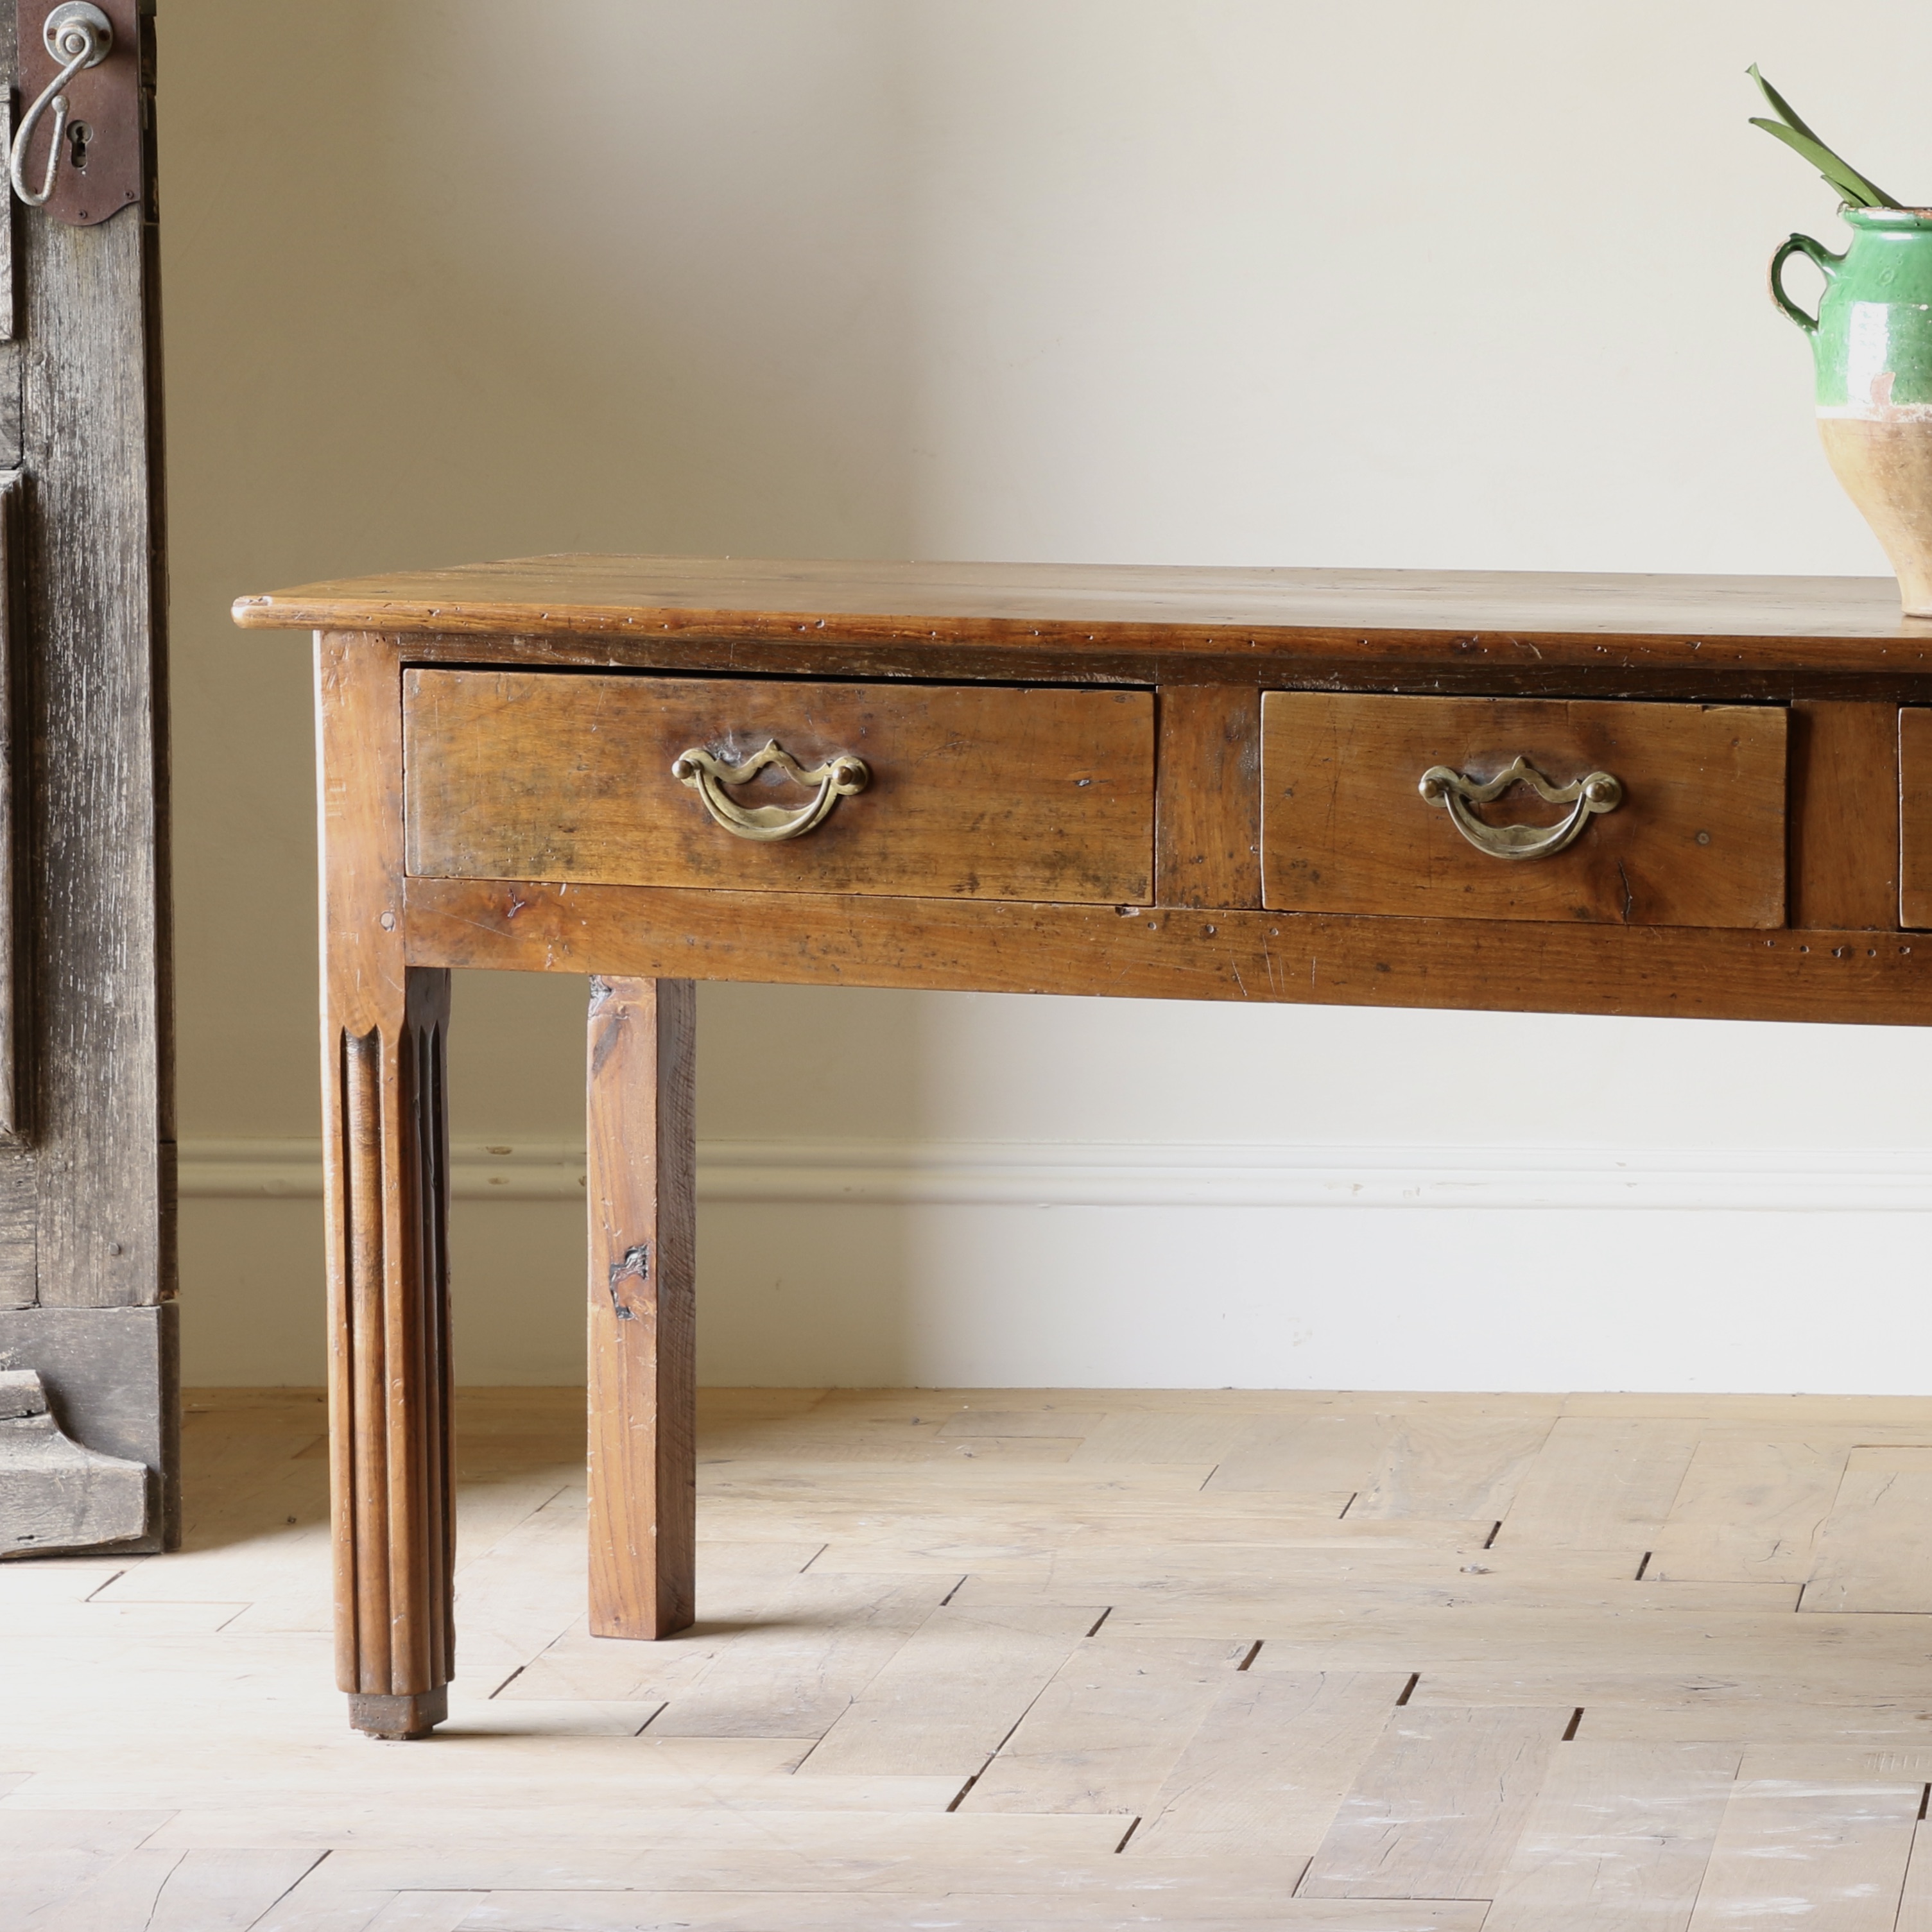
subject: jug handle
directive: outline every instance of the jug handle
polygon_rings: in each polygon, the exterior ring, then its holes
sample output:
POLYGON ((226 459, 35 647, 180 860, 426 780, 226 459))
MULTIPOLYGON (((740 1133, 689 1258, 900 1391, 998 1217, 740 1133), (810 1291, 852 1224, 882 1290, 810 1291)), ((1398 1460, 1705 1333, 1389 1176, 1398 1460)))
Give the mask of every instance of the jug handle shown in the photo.
POLYGON ((1775 251, 1770 266, 1770 288, 1773 299, 1781 310, 1808 334, 1816 333, 1818 320, 1800 308, 1786 292, 1782 284, 1782 271, 1786 262, 1794 253, 1802 253, 1816 266, 1828 281, 1833 278, 1846 256, 1832 253, 1811 237, 1795 232, 1775 251))

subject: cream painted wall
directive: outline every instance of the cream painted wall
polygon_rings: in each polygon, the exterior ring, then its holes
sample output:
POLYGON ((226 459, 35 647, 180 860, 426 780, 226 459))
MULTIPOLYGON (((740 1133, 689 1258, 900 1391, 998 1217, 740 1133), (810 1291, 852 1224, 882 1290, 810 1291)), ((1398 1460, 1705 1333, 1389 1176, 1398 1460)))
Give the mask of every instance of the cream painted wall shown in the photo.
MULTIPOLYGON (((1932 28, 1900 0, 1867 7, 1857 55, 1826 14, 1790 0, 1595 9, 1256 0, 347 0, 304 10, 241 0, 166 0, 160 20, 175 660, 182 1120, 191 1178, 183 1247, 188 1375, 200 1382, 314 1382, 321 1374, 316 1206, 207 1180, 204 1143, 299 1142, 314 1135, 314 878, 306 648, 228 628, 232 596, 319 576, 554 549, 1718 572, 1877 572, 1883 563, 1815 449, 1802 344, 1763 298, 1764 259, 1794 225, 1832 236, 1829 194, 1744 123, 1755 58, 1878 179, 1932 199, 1932 158, 1916 111, 1932 28)), ((716 1381, 1932 1388, 1918 1193, 1864 1188, 1932 1147, 1932 1044, 1920 1033, 716 988, 704 993, 701 1130, 722 1144, 800 1136, 820 1106, 944 1170, 967 1143, 1118 1170, 1123 1147, 1174 1168, 1225 1142, 1261 1166, 1324 1158, 1344 1177, 1323 1201, 1382 1200, 1348 1172, 1470 1168, 1468 1200, 1540 1200, 1510 1182, 1553 1154, 1598 1178, 1568 1205, 1373 1206, 1131 1204, 1132 1184, 1022 1180, 980 1202, 712 1198, 703 1226, 706 1376, 716 1381), (1753 1172, 1744 1207, 1726 1184, 1622 1196, 1620 1175, 1753 1172)), ((577 1213, 566 1201, 462 1203, 457 1240, 460 1371, 470 1381, 562 1381, 578 1372, 577 1213)), ((567 1142, 578 1127, 579 983, 482 976, 458 987, 456 1134, 475 1143, 567 1142)))

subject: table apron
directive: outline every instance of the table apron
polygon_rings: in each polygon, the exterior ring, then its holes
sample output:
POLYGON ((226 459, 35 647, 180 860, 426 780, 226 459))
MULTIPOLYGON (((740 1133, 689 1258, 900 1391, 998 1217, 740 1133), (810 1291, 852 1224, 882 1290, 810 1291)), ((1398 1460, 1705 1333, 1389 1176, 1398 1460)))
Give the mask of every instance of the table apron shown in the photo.
POLYGON ((602 976, 1317 1004, 1910 1024, 1932 1020, 1932 934, 1912 932, 1699 928, 1072 905, 411 878, 403 884, 404 950, 409 964, 602 976))

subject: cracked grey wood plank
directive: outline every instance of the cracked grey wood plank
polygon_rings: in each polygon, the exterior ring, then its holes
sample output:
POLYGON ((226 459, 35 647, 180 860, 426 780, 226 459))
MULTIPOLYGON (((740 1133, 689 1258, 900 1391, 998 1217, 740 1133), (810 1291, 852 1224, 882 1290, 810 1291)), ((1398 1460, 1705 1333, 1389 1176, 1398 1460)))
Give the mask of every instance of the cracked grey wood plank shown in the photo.
POLYGON ((1204 1489, 1209 1494, 1282 1490, 1308 1494, 1340 1490, 1360 1492, 1370 1484, 1399 1426, 1395 1417, 1346 1411, 1302 1417, 1257 1418, 1215 1469, 1204 1489))
POLYGON ((1045 1891, 970 1893, 934 1890, 838 1895, 812 1892, 492 1892, 472 1923, 480 1932, 638 1932, 676 1928, 702 1932, 905 1932, 909 1927, 943 1927, 945 1932, 1479 1932, 1484 1907, 1458 1904, 1302 1901, 1282 1897, 1278 1886, 1260 1887, 1245 1895, 1224 1886, 1196 1906, 1192 1886, 1184 1905, 1169 1888, 1154 1898, 1045 1891))
POLYGON ((971 1776, 980 1772, 1107 1606, 1049 1605, 979 1610, 938 1608, 899 1648, 834 1724, 800 1770, 802 1784, 817 1775, 890 1773, 971 1776))
POLYGON ((1683 1932, 1696 1903, 1741 1758, 1738 1748, 1722 1744, 1588 1744, 1579 1739, 1556 1753, 1549 1776, 1502 1877, 1484 1932, 1683 1932))
POLYGON ((1634 1556, 1652 1547, 1676 1499, 1704 1426, 1698 1420, 1668 1417, 1564 1417, 1554 1424, 1547 1441, 1521 1481, 1496 1540, 1500 1547, 1532 1543, 1548 1548, 1629 1546, 1634 1556))
MULTIPOLYGON (((331 1889, 310 1882, 299 1885, 250 1928, 248 1932, 454 1932, 488 1902, 488 1894, 469 1890, 358 1891, 331 1889)), ((568 1894, 551 1894, 550 1898, 567 1912, 568 1894)))
POLYGON ((180 1850, 142 1846, 130 1851, 76 1891, 44 1921, 45 1932, 247 1932, 317 1863, 323 1855, 320 1850, 230 1849, 180 1850))
POLYGON ((1321 1845, 1347 1792, 1383 1736, 1409 1678, 1404 1673, 1257 1673, 1250 1670, 1225 1685, 1154 1798, 1145 1824, 1129 1844, 1135 1856, 1235 1857, 1263 1846, 1276 1856, 1307 1856, 1321 1845))
POLYGON ((1803 1583, 1810 1574, 1817 1537, 1837 1496, 1847 1460, 1858 1440, 1856 1428, 1823 1429, 1776 1436, 1708 1430, 1693 1456, 1668 1516, 1654 1540, 1646 1576, 1659 1581, 1772 1580, 1803 1583))
POLYGON ((724 1612, 722 1620, 740 1626, 713 1638, 711 1660, 687 1687, 674 1690, 651 1730, 658 1737, 820 1738, 825 1734, 940 1607, 950 1585, 944 1579, 808 1573, 763 1587, 736 1613, 724 1612))
POLYGON ((1045 1689, 962 1802, 962 1810, 1022 1813, 1106 1813, 1136 1815, 1150 1807, 1178 1760, 1252 1647, 1247 1640, 1156 1640, 1117 1645, 1102 1636, 1083 1641, 1045 1689))
POLYGON ((1932 1448, 1856 1448, 1850 1453, 1830 1513, 1825 1520, 1798 1608, 1807 1613, 1932 1612, 1932 1547, 1924 1533, 1932 1505, 1932 1448))
POLYGON ((1574 1709, 1411 1707, 1395 1712, 1317 1852, 1298 1895, 1313 1898, 1378 1898, 1492 1900, 1574 1709))
POLYGON ((1932 1827, 1922 1820, 1916 1826, 1894 1932, 1932 1932, 1932 1827))
POLYGON ((1924 1784, 1922 1777, 1844 1778, 1745 1778, 1733 1786, 1689 1927, 1689 1932, 1727 1932, 1730 1928, 1802 1922, 1808 1932, 1895 1932, 1924 1784))
POLYGON ((1501 1520, 1552 1430, 1553 1417, 1468 1414, 1425 1410, 1402 1416, 1365 1490, 1352 1504, 1348 1514, 1353 1520, 1461 1519, 1501 1520))

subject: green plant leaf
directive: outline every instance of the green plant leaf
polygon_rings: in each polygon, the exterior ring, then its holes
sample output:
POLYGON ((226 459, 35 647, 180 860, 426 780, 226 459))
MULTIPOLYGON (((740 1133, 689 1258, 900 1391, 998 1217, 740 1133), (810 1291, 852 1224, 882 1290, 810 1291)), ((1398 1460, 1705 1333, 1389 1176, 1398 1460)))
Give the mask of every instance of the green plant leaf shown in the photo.
POLYGON ((1791 108, 1788 103, 1760 72, 1755 62, 1747 69, 1748 75, 1755 81, 1774 111, 1790 128, 1822 146, 1820 138, 1791 108))
POLYGON ((1750 122, 1786 144, 1816 166, 1826 182, 1853 206, 1898 208, 1900 204, 1856 171, 1823 144, 1779 122, 1753 116, 1750 122))

